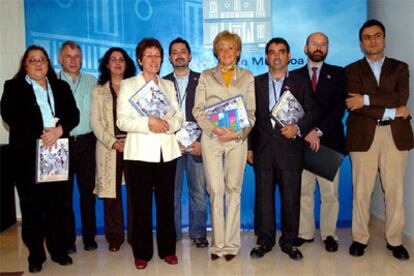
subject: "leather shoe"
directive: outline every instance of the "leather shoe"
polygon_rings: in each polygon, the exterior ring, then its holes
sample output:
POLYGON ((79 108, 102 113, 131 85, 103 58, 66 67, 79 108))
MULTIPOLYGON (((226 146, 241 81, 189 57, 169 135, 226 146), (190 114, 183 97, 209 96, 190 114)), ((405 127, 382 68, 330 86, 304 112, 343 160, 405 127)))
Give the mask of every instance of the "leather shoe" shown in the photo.
POLYGON ((96 241, 93 240, 93 241, 88 242, 84 244, 84 250, 88 251, 92 251, 97 249, 97 245, 96 241))
POLYGON ((42 264, 40 263, 30 263, 29 261, 29 272, 33 273, 37 273, 41 271, 42 269, 42 264))
POLYGON ((353 241, 349 249, 349 254, 353 256, 358 257, 364 255, 364 250, 367 246, 367 245, 354 241, 353 241))
POLYGON ((71 254, 76 253, 77 249, 76 250, 76 246, 77 245, 73 244, 69 246, 67 250, 67 254, 71 254))
POLYGON ((175 265, 178 264, 178 260, 176 255, 168 255, 170 256, 166 256, 164 259, 165 262, 171 265, 175 265))
POLYGON ((410 257, 408 252, 403 245, 395 246, 391 246, 391 245, 387 243, 387 249, 388 249, 393 252, 393 256, 398 259, 401 260, 408 260, 410 257))
POLYGON ((120 250, 120 245, 116 244, 109 244, 108 250, 111 252, 116 252, 120 250))
POLYGON ((70 265, 74 262, 73 261, 71 257, 67 255, 63 255, 65 256, 55 257, 53 256, 51 257, 52 261, 53 261, 63 266, 70 265))
POLYGON ((237 255, 231 254, 225 254, 224 256, 226 261, 230 261, 237 255))
POLYGON ((148 262, 144 260, 140 259, 135 259, 135 267, 140 270, 145 269, 147 266, 148 262))
POLYGON ((336 252, 338 249, 338 244, 336 240, 331 236, 329 236, 324 240, 325 246, 326 251, 331 252, 336 252))
POLYGON ((202 237, 198 238, 192 239, 193 244, 195 244, 197 248, 204 248, 208 246, 209 244, 208 239, 207 241, 206 237, 202 237))
POLYGON ((212 253, 211 252, 210 258, 211 256, 211 260, 215 261, 216 260, 220 258, 220 256, 216 254, 212 253))
POLYGON ((268 248, 264 246, 260 245, 255 247, 251 250, 250 255, 253 258, 262 258, 267 252, 271 251, 271 248, 268 248))
POLYGON ((315 240, 313 238, 311 239, 306 239, 298 237, 294 243, 294 245, 298 247, 304 244, 305 243, 311 243, 315 240))
POLYGON ((281 246, 282 253, 283 252, 289 255, 289 257, 293 260, 299 260, 303 259, 303 256, 301 252, 297 247, 289 245, 285 245, 281 246))

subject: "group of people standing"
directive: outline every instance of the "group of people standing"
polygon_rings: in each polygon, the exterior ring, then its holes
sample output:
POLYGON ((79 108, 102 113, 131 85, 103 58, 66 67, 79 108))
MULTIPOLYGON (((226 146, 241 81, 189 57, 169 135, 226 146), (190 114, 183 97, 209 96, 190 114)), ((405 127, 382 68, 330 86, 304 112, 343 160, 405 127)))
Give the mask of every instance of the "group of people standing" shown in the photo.
POLYGON ((212 230, 210 256, 213 261, 223 257, 229 262, 240 252, 240 199, 246 160, 254 166, 256 188, 254 228, 258 243, 250 252, 251 258, 261 258, 276 245, 276 230, 275 189, 278 184, 281 197, 281 234, 278 243, 282 251, 295 261, 304 258, 298 247, 315 239, 314 200, 315 183, 319 185, 321 197, 320 234, 328 252, 338 251, 336 228, 339 209, 338 193, 339 169, 332 182, 303 169, 304 148, 309 147, 316 152, 323 145, 342 153, 350 152, 353 176, 352 244, 348 252, 354 256, 362 256, 369 240, 368 228, 370 200, 379 168, 386 201, 386 234, 387 246, 399 260, 409 259, 409 254, 401 242, 404 223, 403 194, 403 178, 408 151, 414 146, 408 107, 408 66, 404 63, 384 56, 385 28, 380 21, 369 20, 360 28, 359 37, 364 58, 343 68, 325 63, 330 41, 325 34, 318 32, 309 35, 303 50, 309 59, 305 67, 289 72, 290 48, 286 39, 273 37, 266 45, 264 52, 269 72, 254 77, 251 72, 238 66, 242 45, 239 35, 226 31, 220 32, 213 41, 213 50, 218 62, 216 67, 197 73, 189 69, 191 50, 188 42, 178 37, 169 44, 169 59, 175 71, 161 79, 159 73, 164 55, 160 42, 153 38, 143 38, 136 47, 136 60, 141 71, 137 76, 133 61, 122 48, 110 48, 101 59, 98 82, 93 76, 80 72, 82 58, 81 47, 71 40, 62 44, 59 57, 62 70, 56 75, 44 48, 33 45, 26 50, 17 73, 13 79, 6 81, 1 102, 1 116, 10 128, 10 143, 13 153, 13 165, 19 169, 16 179, 22 214, 22 238, 29 250, 29 272, 39 272, 46 258, 43 244, 44 238, 52 260, 62 265, 73 264, 69 254, 76 252, 76 239, 72 201, 74 177, 79 189, 84 250, 96 250, 95 195, 104 199, 105 236, 111 252, 118 251, 125 240, 121 185, 125 181, 127 190, 127 240, 131 245, 137 269, 144 269, 153 256, 152 201, 154 194, 156 207, 156 240, 159 257, 169 264, 177 264, 176 241, 181 239, 181 197, 184 174, 187 178, 189 194, 189 236, 196 247, 203 248, 209 245, 206 232, 208 195, 210 200, 212 230), (57 183, 35 184, 35 147, 37 138, 50 147, 61 137, 68 137, 70 142, 70 180, 57 183), (154 81, 170 101, 176 112, 169 118, 140 115, 129 102, 130 97, 149 81, 154 81), (206 107, 238 95, 243 95, 250 127, 238 131, 216 126, 205 111, 206 107), (306 113, 297 123, 279 126, 270 115, 280 96, 287 90, 291 91, 306 113), (187 148, 178 142, 175 135, 185 121, 196 122, 202 130, 202 136, 187 148), (349 110, 346 140, 342 120, 347 106, 349 110))

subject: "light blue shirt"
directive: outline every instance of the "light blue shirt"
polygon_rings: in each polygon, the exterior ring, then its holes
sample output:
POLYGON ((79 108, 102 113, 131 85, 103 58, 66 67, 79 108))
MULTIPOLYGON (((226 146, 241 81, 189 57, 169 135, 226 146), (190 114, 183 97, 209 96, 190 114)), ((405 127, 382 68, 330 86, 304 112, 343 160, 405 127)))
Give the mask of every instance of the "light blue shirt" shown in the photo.
POLYGON ((25 79, 33 88, 37 103, 40 109, 42 117, 43 122, 43 126, 46 128, 55 127, 55 115, 54 117, 55 109, 54 99, 52 89, 46 77, 47 90, 42 87, 37 81, 33 80, 27 74, 25 79))
POLYGON ((91 102, 92 88, 97 84, 97 80, 94 76, 81 72, 74 83, 70 74, 61 70, 58 76, 60 79, 66 81, 69 85, 71 89, 76 102, 77 107, 80 112, 80 121, 78 125, 70 132, 70 136, 83 135, 93 131, 90 125, 90 112, 91 102))
POLYGON ((181 111, 184 117, 184 120, 186 120, 186 91, 189 81, 189 70, 188 73, 185 75, 181 77, 176 76, 175 72, 174 74, 175 80, 175 86, 177 98, 180 108, 181 111))
MULTIPOLYGON (((366 59, 377 81, 378 86, 379 85, 381 72, 385 58, 384 56, 381 60, 375 61, 370 61, 367 57, 366 59)), ((391 120, 395 119, 396 108, 386 108, 383 115, 382 120, 391 120)), ((364 95, 364 105, 369 107, 370 103, 369 95, 364 95)))
POLYGON ((281 90, 284 80, 286 76, 279 80, 274 80, 270 72, 268 73, 269 77, 269 109, 271 112, 280 96, 281 90))

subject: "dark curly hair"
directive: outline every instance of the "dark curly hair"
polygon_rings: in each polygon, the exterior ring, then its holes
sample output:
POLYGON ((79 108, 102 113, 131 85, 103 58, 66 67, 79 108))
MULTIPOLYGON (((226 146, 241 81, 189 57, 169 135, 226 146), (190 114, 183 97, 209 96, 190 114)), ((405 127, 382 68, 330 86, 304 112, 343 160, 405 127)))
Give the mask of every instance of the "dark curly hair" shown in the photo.
POLYGON ((123 77, 123 79, 129 78, 135 75, 136 71, 135 65, 133 61, 124 49, 117 47, 113 47, 109 49, 108 50, 100 60, 98 84, 102 85, 109 81, 111 78, 111 73, 108 67, 107 66, 109 63, 111 54, 114 52, 119 52, 122 54, 126 64, 126 68, 123 77))
POLYGON ((19 70, 18 71, 14 76, 15 79, 22 78, 24 78, 27 74, 27 72, 25 68, 25 64, 31 51, 38 50, 42 52, 47 60, 48 66, 47 78, 52 81, 57 79, 57 78, 56 74, 45 49, 42 47, 38 45, 30 45, 26 50, 20 62, 19 70))

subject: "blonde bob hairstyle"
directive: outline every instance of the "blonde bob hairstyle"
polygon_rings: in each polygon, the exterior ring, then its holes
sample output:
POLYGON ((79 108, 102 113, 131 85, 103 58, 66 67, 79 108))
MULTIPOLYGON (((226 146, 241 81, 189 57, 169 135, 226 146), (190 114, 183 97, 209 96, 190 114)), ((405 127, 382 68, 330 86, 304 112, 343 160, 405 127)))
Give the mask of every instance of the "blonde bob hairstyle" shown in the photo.
MULTIPOLYGON (((218 55, 217 55, 220 43, 223 41, 230 41, 234 43, 236 47, 237 50, 241 52, 242 48, 241 40, 239 35, 235 33, 232 33, 226 30, 217 34, 215 38, 214 37, 213 45, 214 51, 214 55, 218 60, 218 55)), ((237 57, 237 62, 238 62, 240 58, 240 54, 238 58, 237 57)))

